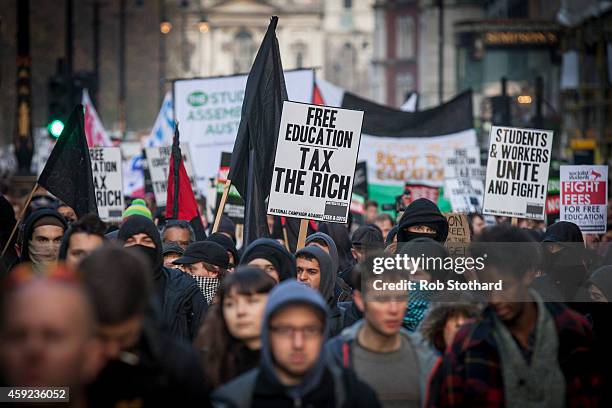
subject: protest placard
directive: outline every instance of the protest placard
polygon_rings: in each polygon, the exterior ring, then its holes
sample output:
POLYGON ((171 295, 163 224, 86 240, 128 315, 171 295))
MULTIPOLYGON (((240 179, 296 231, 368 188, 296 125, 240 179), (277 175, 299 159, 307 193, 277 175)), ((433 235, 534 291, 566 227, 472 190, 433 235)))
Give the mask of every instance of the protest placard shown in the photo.
POLYGON ((471 240, 471 235, 469 225, 469 220, 465 214, 455 213, 444 213, 449 225, 449 230, 445 246, 451 256, 465 256, 467 248, 471 240))
POLYGON ((445 195, 448 194, 453 212, 471 213, 475 212, 480 213, 482 209, 482 201, 484 193, 484 185, 482 180, 471 178, 453 178, 445 180, 445 195))
MULTIPOLYGON (((172 147, 170 146, 162 147, 149 147, 145 148, 146 158, 156 203, 158 207, 162 207, 166 205, 168 176, 172 147)), ((197 197, 197 192, 189 149, 187 145, 181 143, 181 150, 186 171, 191 183, 193 190, 197 197)))
POLYGON ((455 149, 447 151, 444 161, 444 175, 445 179, 462 178, 481 178, 480 149, 478 146, 470 146, 468 147, 455 149))
MULTIPOLYGON (((227 199, 223 208, 223 214, 227 215, 236 224, 244 224, 244 208, 245 204, 244 201, 234 186, 231 186, 228 195, 227 199)), ((222 152, 221 157, 221 162, 217 179, 216 188, 216 203, 215 208, 219 208, 221 201, 226 180, 229 172, 231 161, 231 152, 222 152)))
POLYGON ((98 147, 89 149, 96 200, 99 215, 101 219, 107 222, 121 222, 124 206, 122 171, 122 163, 121 150, 117 147, 98 147))
POLYGON ((577 224, 583 233, 588 234, 606 233, 607 221, 608 167, 601 165, 581 165, 579 166, 560 166, 560 175, 561 190, 560 197, 560 220, 567 221, 577 224))
POLYGON ((483 208, 483 214, 543 220, 545 216, 545 207, 553 134, 550 130, 527 129, 493 126, 491 130, 490 137, 483 208))
POLYGON ((351 200, 354 174, 359 147, 363 112, 317 105, 311 105, 284 101, 274 166, 274 170, 268 206, 268 214, 333 222, 346 223, 351 200))

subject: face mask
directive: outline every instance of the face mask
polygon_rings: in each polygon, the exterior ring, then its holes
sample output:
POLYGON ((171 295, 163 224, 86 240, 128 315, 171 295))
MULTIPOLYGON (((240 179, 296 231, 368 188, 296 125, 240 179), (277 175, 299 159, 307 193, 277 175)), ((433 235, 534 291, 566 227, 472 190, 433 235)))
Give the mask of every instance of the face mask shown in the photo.
POLYGON ((433 240, 437 240, 437 233, 426 233, 407 231, 400 231, 398 234, 398 241, 401 242, 408 242, 414 239, 419 238, 429 238, 433 240))
POLYGON ((432 292, 427 290, 420 290, 418 289, 409 291, 409 300, 406 314, 403 320, 403 326, 411 332, 414 332, 417 328, 419 324, 423 319, 428 308, 432 292))
POLYGON ((30 259, 34 265, 49 264, 57 261, 59 252, 60 243, 51 241, 44 243, 40 243, 30 240, 28 243, 28 250, 30 259))
POLYGON ((137 252, 148 259, 151 265, 156 272, 162 264, 163 261, 156 248, 152 248, 147 246, 139 245, 135 245, 128 247, 128 250, 137 252))
POLYGON ((208 304, 211 305, 216 294, 219 284, 219 279, 215 277, 192 276, 194 277, 208 304))

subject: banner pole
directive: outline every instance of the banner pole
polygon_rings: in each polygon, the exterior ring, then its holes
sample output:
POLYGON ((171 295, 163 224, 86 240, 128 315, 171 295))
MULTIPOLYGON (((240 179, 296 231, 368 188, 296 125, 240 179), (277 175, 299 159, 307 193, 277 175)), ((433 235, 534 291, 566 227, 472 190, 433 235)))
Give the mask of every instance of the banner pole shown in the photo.
POLYGON ((288 236, 287 231, 285 226, 283 225, 282 227, 284 239, 285 246, 288 251, 291 252, 289 244, 288 236))
POLYGON ((227 179, 225 183, 223 192, 222 196, 216 215, 213 227, 212 232, 213 233, 217 232, 223 212, 224 207, 227 200, 228 195, 231 185, 231 180, 227 179))
POLYGON ((19 225, 22 222, 24 214, 32 199, 34 193, 38 187, 38 183, 35 183, 23 207, 20 215, 18 220, 13 228, 9 238, 2 251, 1 255, 3 258, 5 254, 10 244, 19 225))
POLYGON ((297 243, 296 250, 298 250, 304 247, 308 228, 309 223, 309 219, 301 219, 300 222, 300 226, 297 243))

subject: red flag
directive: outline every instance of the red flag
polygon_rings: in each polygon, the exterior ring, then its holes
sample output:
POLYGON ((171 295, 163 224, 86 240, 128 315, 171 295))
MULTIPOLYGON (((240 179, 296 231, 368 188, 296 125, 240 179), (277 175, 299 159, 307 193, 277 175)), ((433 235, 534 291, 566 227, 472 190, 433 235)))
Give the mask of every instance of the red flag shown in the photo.
POLYGON ((174 219, 190 221, 195 218, 200 219, 197 202, 188 176, 183 162, 182 155, 179 144, 179 133, 177 124, 175 132, 172 149, 168 178, 167 201, 165 214, 167 219, 174 219))

